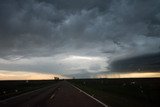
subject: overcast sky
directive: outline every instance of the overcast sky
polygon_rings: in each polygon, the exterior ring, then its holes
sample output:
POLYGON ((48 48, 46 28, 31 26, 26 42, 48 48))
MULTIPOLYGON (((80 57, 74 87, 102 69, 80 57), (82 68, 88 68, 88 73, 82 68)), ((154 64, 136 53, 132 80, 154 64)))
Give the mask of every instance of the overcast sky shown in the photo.
POLYGON ((102 72, 111 73, 120 72, 118 73, 131 72, 154 71, 158 72, 160 69, 160 0, 1 0, 0 3, 0 70, 15 73, 13 72, 19 71, 44 73, 51 73, 61 75, 73 75, 79 77, 85 76, 90 77, 90 74, 95 73, 97 74, 102 72))

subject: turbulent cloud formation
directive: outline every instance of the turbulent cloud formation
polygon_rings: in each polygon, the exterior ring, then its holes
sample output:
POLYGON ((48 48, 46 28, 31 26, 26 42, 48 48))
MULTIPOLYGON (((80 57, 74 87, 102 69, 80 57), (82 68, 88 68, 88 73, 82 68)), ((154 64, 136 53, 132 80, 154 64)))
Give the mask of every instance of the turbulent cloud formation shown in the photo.
POLYGON ((115 61, 111 63, 111 70, 113 71, 128 72, 134 72, 132 71, 139 72, 150 71, 154 72, 156 71, 160 71, 160 53, 155 53, 157 54, 151 54, 140 56, 129 58, 121 60, 115 61))
MULTIPOLYGON (((13 71, 18 70, 36 72, 51 72, 63 74, 71 73, 72 74, 83 72, 107 71, 110 68, 120 72, 123 71, 127 72, 129 69, 127 61, 131 60, 127 58, 133 57, 131 59, 134 63, 135 68, 131 68, 133 70, 137 69, 137 56, 144 58, 143 55, 155 53, 159 53, 160 49, 160 1, 156 0, 85 0, 26 0, 28 1, 20 0, 7 0, 3 1, 0 1, 0 59, 1 57, 0 65, 0 69, 13 71), (70 62, 66 63, 61 62, 70 57, 70 62), (74 59, 69 56, 75 56, 81 59, 74 59), (121 64, 122 60, 122 69, 117 69, 121 64), (94 60, 84 59, 87 57, 94 60), (127 63, 126 69, 123 65, 127 63), (78 62, 82 60, 82 64, 78 62), (74 66, 73 62, 77 62, 74 66), (98 57, 95 61, 94 59, 98 57)), ((144 71, 151 68, 144 67, 144 71)), ((141 64, 146 65, 142 62, 147 60, 141 60, 141 64)), ((159 56, 156 61, 160 60, 159 56)))

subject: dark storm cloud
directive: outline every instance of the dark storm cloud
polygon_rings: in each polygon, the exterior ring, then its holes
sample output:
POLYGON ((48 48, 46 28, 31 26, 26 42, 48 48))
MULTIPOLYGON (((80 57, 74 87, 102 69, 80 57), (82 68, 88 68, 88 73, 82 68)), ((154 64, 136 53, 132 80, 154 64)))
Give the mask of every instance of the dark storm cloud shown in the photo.
POLYGON ((75 13, 76 12, 83 10, 81 9, 89 10, 94 8, 98 8, 99 10, 99 11, 103 12, 107 10, 109 8, 111 1, 112 0, 100 0, 102 1, 96 0, 80 0, 82 1, 74 0, 66 0, 68 1, 62 0, 44 0, 46 1, 42 0, 38 0, 41 2, 46 2, 52 4, 59 10, 63 10, 75 13))
MULTIPOLYGON (((0 1, 0 29, 0 44, 1 42, 0 49, 1 49, 0 56, 3 58, 10 56, 19 56, 40 56, 52 54, 56 54, 57 48, 62 47, 67 44, 68 44, 75 41, 73 40, 77 38, 78 37, 74 37, 75 32, 76 34, 82 32, 83 32, 88 23, 86 23, 85 19, 79 19, 77 22, 74 18, 78 17, 78 15, 82 13, 83 15, 82 10, 91 10, 95 8, 96 8, 101 11, 105 11, 108 6, 106 6, 110 3, 105 0, 100 2, 98 2, 98 0, 93 1, 87 0, 89 1, 76 1, 72 0, 68 1, 67 2, 62 0, 45 1, 31 0, 33 1, 11 0, 7 0, 5 1, 0 1), (63 24, 67 18, 71 18, 71 26, 63 24), (73 17, 73 25, 72 22, 72 15, 73 17)), ((92 17, 96 17, 96 13, 90 12, 91 15, 87 15, 87 11, 86 12, 87 17, 86 15, 87 20, 92 20, 92 17)), ((76 43, 78 44, 72 43, 75 45, 79 47, 81 41, 80 41, 76 43)), ((61 50, 58 49, 60 52, 61 50)), ((80 33, 79 36, 81 36, 80 33)))
POLYGON ((109 63, 113 62, 115 63, 117 59, 121 58, 122 59, 136 56, 159 52, 160 42, 160 0, 93 0, 28 0, 1 0, 0 3, 0 58, 7 59, 21 59, 31 57, 36 57, 53 56, 57 54, 65 54, 96 56, 101 56, 105 54, 108 59, 109 59, 109 63))
POLYGON ((130 58, 114 61, 112 62, 110 66, 111 71, 118 72, 142 72, 146 71, 144 72, 149 71, 147 72, 154 71, 160 71, 160 53, 153 53, 155 54, 151 54, 140 56, 130 58))

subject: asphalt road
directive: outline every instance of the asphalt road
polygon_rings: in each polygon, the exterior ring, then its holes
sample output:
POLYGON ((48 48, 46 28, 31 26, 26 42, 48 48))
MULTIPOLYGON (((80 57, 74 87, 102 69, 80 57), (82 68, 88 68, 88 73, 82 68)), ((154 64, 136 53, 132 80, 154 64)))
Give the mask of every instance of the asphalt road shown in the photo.
POLYGON ((20 95, 12 98, 10 98, 6 100, 0 101, 0 107, 106 107, 108 106, 90 96, 85 93, 66 81, 62 81, 58 83, 51 86, 47 87, 37 90, 20 95))

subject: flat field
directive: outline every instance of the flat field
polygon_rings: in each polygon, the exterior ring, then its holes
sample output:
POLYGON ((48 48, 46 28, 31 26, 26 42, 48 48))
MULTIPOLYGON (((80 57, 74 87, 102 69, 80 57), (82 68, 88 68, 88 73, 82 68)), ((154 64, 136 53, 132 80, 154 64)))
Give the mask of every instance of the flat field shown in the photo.
POLYGON ((70 82, 78 87, 91 95, 96 98, 103 102, 112 107, 160 107, 160 78, 127 78, 123 79, 77 79, 69 80, 69 82, 70 82))
POLYGON ((17 95, 30 91, 38 89, 51 85, 55 83, 57 83, 57 81, 53 80, 26 80, 28 81, 24 80, 15 80, 13 81, 0 81, 0 100, 3 100, 17 95))

